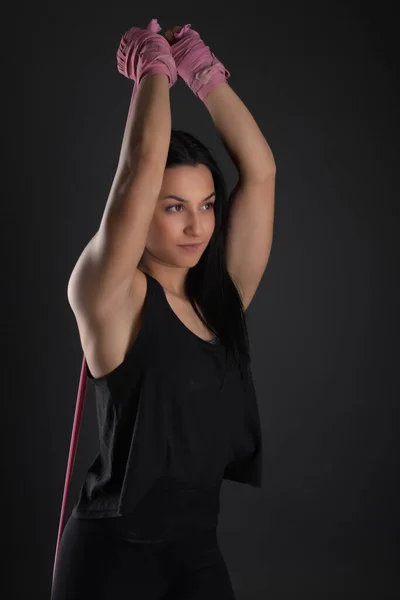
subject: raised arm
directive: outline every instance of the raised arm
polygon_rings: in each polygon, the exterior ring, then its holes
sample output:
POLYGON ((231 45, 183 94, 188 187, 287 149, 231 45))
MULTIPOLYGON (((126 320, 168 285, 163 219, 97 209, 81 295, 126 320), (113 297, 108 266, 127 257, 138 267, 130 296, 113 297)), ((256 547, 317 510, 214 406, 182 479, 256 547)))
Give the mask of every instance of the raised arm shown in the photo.
POLYGON ((272 245, 273 231, 276 166, 272 151, 252 115, 243 102, 226 81, 232 74, 211 51, 201 38, 199 33, 192 29, 190 23, 183 26, 176 26, 166 33, 179 74, 184 80, 195 95, 203 101, 210 114, 227 151, 238 170, 239 180, 231 194, 230 200, 227 245, 227 269, 241 292, 245 309, 247 308, 253 297, 267 265, 272 245))
POLYGON ((162 184, 171 134, 171 118, 169 80, 166 74, 153 74, 145 77, 141 82, 131 102, 124 134, 118 166, 98 231, 82 252, 71 274, 68 285, 68 297, 70 305, 75 313, 86 314, 90 311, 99 318, 113 308, 118 300, 128 293, 138 264, 145 248, 148 230, 150 226, 162 184))
POLYGON ((227 240, 227 269, 242 293, 244 308, 247 309, 255 294, 266 268, 270 256, 273 238, 276 164, 270 147, 253 117, 243 102, 226 81, 214 88, 205 98, 204 103, 210 114, 228 153, 237 167, 239 174, 239 181, 231 193, 227 240))

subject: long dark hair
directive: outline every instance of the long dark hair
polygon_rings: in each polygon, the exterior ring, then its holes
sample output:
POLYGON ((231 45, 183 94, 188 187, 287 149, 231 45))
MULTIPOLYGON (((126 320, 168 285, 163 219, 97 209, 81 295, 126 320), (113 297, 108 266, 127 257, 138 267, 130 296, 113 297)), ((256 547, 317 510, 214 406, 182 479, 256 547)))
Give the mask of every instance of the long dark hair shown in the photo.
POLYGON ((208 167, 212 174, 216 194, 214 207, 215 215, 215 229, 208 245, 197 264, 189 269, 185 282, 185 292, 199 318, 219 339, 226 348, 227 361, 234 360, 239 368, 243 380, 250 376, 250 363, 249 340, 242 297, 240 291, 228 272, 226 262, 226 246, 229 205, 225 179, 216 161, 208 148, 193 135, 185 131, 172 129, 166 168, 182 165, 196 166, 202 164, 208 167), (204 316, 199 313, 196 302, 204 316))

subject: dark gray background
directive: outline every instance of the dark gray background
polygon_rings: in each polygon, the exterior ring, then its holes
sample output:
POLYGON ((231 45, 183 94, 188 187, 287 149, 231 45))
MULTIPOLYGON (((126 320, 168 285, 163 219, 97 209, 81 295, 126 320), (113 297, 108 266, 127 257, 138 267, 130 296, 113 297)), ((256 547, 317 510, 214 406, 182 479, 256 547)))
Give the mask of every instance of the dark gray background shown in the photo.
MULTIPOLYGON (((122 34, 133 25, 143 27, 155 16, 165 28, 190 22, 232 74, 229 83, 249 108, 273 150, 277 166, 274 242, 267 270, 247 314, 264 441, 264 477, 262 490, 226 481, 222 487, 219 540, 239 600, 344 599, 382 600, 400 597, 400 585, 395 567, 400 543, 397 490, 399 463, 397 408, 399 395, 398 174, 398 76, 396 55, 397 24, 390 4, 285 2, 222 8, 214 3, 135 3, 35 3, 4 30, 10 37, 7 58, 16 85, 4 123, 4 134, 10 150, 12 188, 5 201, 10 219, 2 237, 5 249, 7 340, 4 394, 6 411, 2 416, 3 549, 8 557, 3 582, 10 587, 7 598, 49 597, 53 562, 82 354, 76 322, 67 300, 67 281, 78 256, 99 225, 116 167, 133 84, 118 73, 115 56, 122 34)), ((180 80, 171 91, 173 127, 185 129, 198 136, 214 152, 232 189, 237 172, 219 138, 207 110, 180 80)), ((88 392, 66 519, 76 499, 79 487, 98 446, 93 390, 88 392)))

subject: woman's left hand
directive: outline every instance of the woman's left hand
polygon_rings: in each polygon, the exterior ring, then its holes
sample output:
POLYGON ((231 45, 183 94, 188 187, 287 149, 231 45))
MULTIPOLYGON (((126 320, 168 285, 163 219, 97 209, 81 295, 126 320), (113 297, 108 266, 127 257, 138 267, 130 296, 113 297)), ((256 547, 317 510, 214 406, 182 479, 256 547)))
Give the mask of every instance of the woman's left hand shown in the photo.
POLYGON ((178 75, 182 78, 196 96, 203 100, 216 85, 227 80, 231 74, 225 67, 216 57, 200 37, 199 33, 191 28, 191 24, 187 24, 183 26, 176 26, 166 31, 165 36, 171 47, 171 52, 175 62, 178 75))

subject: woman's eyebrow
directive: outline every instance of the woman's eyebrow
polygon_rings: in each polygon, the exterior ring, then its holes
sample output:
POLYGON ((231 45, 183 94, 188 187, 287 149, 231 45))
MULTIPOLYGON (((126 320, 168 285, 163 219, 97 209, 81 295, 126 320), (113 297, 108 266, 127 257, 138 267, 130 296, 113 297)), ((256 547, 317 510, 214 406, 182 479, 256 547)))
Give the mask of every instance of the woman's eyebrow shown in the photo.
MULTIPOLYGON (((178 196, 174 195, 167 195, 163 197, 162 200, 169 198, 170 198, 183 202, 188 202, 188 201, 178 196)), ((215 195, 215 191, 205 198, 204 199, 203 201, 205 201, 209 199, 213 196, 215 195)))

